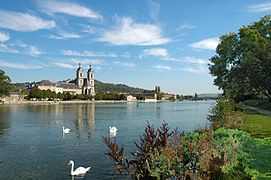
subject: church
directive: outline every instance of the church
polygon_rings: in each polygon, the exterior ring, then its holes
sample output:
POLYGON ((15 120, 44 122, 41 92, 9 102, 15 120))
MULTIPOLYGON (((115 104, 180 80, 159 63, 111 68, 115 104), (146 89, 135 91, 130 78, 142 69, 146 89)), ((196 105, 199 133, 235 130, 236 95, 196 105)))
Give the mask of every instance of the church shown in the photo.
POLYGON ((91 64, 87 72, 87 78, 84 78, 83 70, 80 63, 79 62, 79 67, 77 69, 76 73, 76 77, 75 84, 76 84, 78 88, 82 89, 82 94, 91 95, 95 95, 94 84, 94 72, 91 66, 91 64))
POLYGON ((80 94, 91 95, 95 95, 94 76, 94 72, 91 65, 89 67, 86 78, 85 79, 83 69, 80 62, 79 65, 79 66, 76 71, 76 78, 74 81, 70 82, 65 82, 51 83, 51 82, 47 80, 43 80, 39 82, 35 83, 35 82, 31 84, 31 89, 36 88, 40 89, 41 90, 49 90, 53 91, 57 93, 69 93, 73 95, 80 94))

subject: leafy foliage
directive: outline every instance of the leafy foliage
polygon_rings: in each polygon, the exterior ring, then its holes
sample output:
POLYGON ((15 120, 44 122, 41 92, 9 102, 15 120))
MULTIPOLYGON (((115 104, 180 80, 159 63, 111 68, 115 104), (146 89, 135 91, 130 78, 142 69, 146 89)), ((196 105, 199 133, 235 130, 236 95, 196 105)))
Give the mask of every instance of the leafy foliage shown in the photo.
POLYGON ((115 162, 116 169, 113 175, 124 173, 136 179, 247 179, 260 177, 265 178, 270 177, 271 167, 270 161, 271 149, 271 138, 261 139, 253 138, 246 132, 238 130, 220 128, 214 131, 210 130, 197 131, 193 133, 181 134, 177 134, 176 131, 170 131, 168 126, 165 122, 157 131, 148 122, 144 134, 140 137, 140 141, 137 145, 137 151, 132 153, 133 159, 128 159, 124 153, 124 147, 116 144, 116 139, 104 138, 104 143, 108 146, 109 150, 106 154, 115 162))
POLYGON ((220 128, 213 132, 214 138, 218 149, 224 149, 226 158, 225 161, 226 162, 222 167, 222 171, 232 177, 237 178, 239 175, 239 179, 249 178, 255 179, 258 177, 264 177, 262 178, 270 177, 271 169, 270 159, 271 151, 271 143, 270 138, 261 139, 252 137, 247 133, 243 131, 237 130, 220 128))
POLYGON ((236 104, 235 104, 233 100, 225 97, 226 96, 221 96, 220 98, 216 100, 216 104, 213 106, 211 108, 207 117, 208 120, 212 122, 212 126, 215 128, 223 126, 223 127, 227 126, 232 128, 237 127, 232 123, 234 122, 238 121, 236 120, 242 121, 243 117, 243 115, 241 111, 241 108, 236 104))
POLYGON ((126 96, 124 94, 110 93, 97 93, 97 95, 96 93, 94 97, 95 99, 96 100, 126 100, 126 96))
MULTIPOLYGON (((104 143, 108 146, 109 150, 106 154, 115 162, 116 168, 114 175, 123 173, 127 174, 136 179, 225 179, 232 178, 247 179, 254 176, 256 171, 259 176, 264 174, 253 166, 253 154, 249 148, 255 143, 255 139, 251 138, 249 134, 242 131, 220 128, 215 131, 209 130, 197 131, 193 133, 181 134, 177 134, 176 131, 170 131, 168 126, 165 122, 157 131, 148 122, 144 133, 140 138, 140 141, 135 152, 132 152, 133 158, 129 160, 124 153, 124 146, 120 147, 116 142, 116 139, 104 138, 104 143)), ((269 169, 263 172, 268 173, 269 169)), ((266 141, 264 145, 268 145, 266 141)))
POLYGON ((153 166, 158 167, 158 162, 155 162, 156 155, 161 153, 166 146, 168 138, 174 133, 169 130, 168 124, 164 123, 161 126, 157 131, 148 122, 146 127, 145 132, 141 137, 140 135, 140 140, 139 144, 136 144, 138 150, 132 153, 134 159, 128 160, 125 156, 122 148, 114 141, 109 138, 104 137, 104 143, 109 147, 109 151, 105 154, 115 161, 116 167, 115 171, 120 173, 125 172, 133 177, 137 179, 148 178, 154 178, 154 176, 168 177, 169 174, 163 172, 156 174, 157 172, 153 170, 153 166))
POLYGON ((215 78, 214 83, 228 95, 237 101, 245 99, 248 96, 259 93, 263 93, 271 102, 271 88, 270 84, 271 80, 271 43, 270 38, 271 16, 269 15, 264 17, 259 21, 247 26, 240 28, 238 33, 232 33, 221 36, 219 45, 218 45, 216 50, 217 54, 210 59, 211 63, 209 67, 211 73, 215 78))
POLYGON ((37 88, 36 88, 32 90, 27 97, 27 99, 30 99, 35 98, 39 100, 47 100, 45 99, 52 100, 56 99, 67 100, 77 99, 84 100, 91 100, 93 97, 90 95, 85 95, 81 94, 73 95, 68 92, 66 93, 57 93, 53 91, 49 90, 41 90, 37 88))
POLYGON ((4 71, 0 69, 0 97, 5 95, 9 95, 11 87, 10 83, 10 79, 7 75, 6 76, 4 71))

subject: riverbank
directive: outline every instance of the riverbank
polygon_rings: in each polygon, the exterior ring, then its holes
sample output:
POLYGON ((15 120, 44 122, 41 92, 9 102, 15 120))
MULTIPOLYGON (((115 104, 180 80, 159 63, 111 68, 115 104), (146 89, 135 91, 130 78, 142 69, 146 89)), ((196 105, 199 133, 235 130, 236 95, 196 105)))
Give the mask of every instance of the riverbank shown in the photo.
MULTIPOLYGON (((145 102, 144 100, 132 102, 124 100, 90 100, 80 100, 62 101, 33 101, 25 100, 23 101, 5 101, 0 102, 0 105, 10 105, 27 104, 47 105, 56 104, 80 104, 97 103, 106 103, 110 104, 117 103, 149 103, 149 102, 145 102)), ((158 103, 165 102, 171 102, 169 101, 161 100, 157 100, 157 104, 158 103)), ((150 102, 152 103, 156 103, 156 102, 150 102)))
POLYGON ((24 100, 26 101, 7 101, 0 103, 3 105, 10 105, 27 104, 34 104, 32 105, 37 104, 43 105, 58 104, 80 104, 97 103, 126 103, 126 101, 112 101, 114 100, 107 101, 109 100, 105 101, 106 100, 100 101, 83 100, 61 101, 30 101, 24 100))

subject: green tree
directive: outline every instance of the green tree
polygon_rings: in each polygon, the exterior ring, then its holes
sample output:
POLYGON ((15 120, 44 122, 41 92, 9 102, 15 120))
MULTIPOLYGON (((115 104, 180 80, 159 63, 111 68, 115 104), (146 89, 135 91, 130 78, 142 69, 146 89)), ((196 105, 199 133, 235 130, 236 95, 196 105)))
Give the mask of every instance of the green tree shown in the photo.
POLYGON ((0 97, 5 95, 9 95, 11 87, 10 83, 11 81, 10 79, 7 75, 6 76, 4 71, 0 69, 0 97))
POLYGON ((238 33, 231 33, 220 37, 220 42, 216 50, 217 54, 210 59, 211 63, 209 67, 210 73, 215 77, 214 84, 224 91, 224 93, 235 99, 239 99, 247 95, 253 94, 256 92, 260 92, 267 96, 271 102, 271 39, 271 16, 264 16, 261 20, 250 25, 240 28, 238 33))

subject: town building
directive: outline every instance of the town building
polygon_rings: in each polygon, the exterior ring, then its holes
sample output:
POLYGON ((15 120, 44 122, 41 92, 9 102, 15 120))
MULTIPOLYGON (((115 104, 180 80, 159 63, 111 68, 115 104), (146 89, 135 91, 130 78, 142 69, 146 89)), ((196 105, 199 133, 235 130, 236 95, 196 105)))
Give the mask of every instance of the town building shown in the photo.
POLYGON ((63 82, 53 83, 47 80, 43 80, 39 82, 30 84, 30 88, 33 89, 33 88, 37 88, 41 90, 50 90, 57 93, 69 93, 73 95, 80 94, 91 95, 95 95, 94 75, 94 72, 91 65, 90 66, 87 72, 87 76, 85 79, 84 76, 83 70, 80 62, 79 65, 79 66, 76 71, 76 78, 74 81, 68 82, 63 82))
POLYGON ((144 101, 145 102, 157 102, 157 94, 154 94, 154 96, 145 96, 144 101))
POLYGON ((127 102, 136 102, 137 100, 137 98, 131 95, 128 95, 127 98, 127 102))

